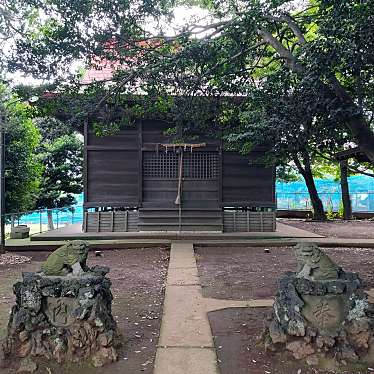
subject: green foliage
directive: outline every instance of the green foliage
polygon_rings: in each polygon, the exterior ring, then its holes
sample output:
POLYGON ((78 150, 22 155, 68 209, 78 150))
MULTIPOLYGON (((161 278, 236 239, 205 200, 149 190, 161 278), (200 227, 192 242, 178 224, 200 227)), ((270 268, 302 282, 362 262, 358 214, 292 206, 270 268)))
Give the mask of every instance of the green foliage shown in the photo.
POLYGON ((41 163, 35 157, 35 153, 40 139, 40 135, 38 129, 30 118, 32 110, 29 106, 21 102, 17 96, 9 91, 4 85, 0 85, 0 112, 5 113, 5 189, 6 213, 24 212, 33 208, 37 196, 42 168, 41 163))
POLYGON ((78 194, 82 192, 82 172, 83 150, 82 143, 74 133, 70 135, 63 135, 51 141, 44 142, 38 157, 44 166, 39 195, 37 202, 37 208, 55 208, 73 205, 76 201, 73 195, 78 194))
POLYGON ((294 167, 293 167, 289 165, 279 165, 276 169, 276 177, 277 181, 288 183, 299 181, 300 181, 300 174, 298 174, 294 167))
POLYGON ((344 207, 342 202, 339 202, 338 211, 336 212, 334 212, 332 207, 333 206, 329 205, 326 213, 327 219, 331 220, 338 219, 343 219, 344 215, 344 207))
POLYGON ((22 69, 39 77, 57 76, 64 77, 71 62, 79 58, 87 63, 85 68, 96 67, 98 61, 113 62, 118 68, 109 87, 104 82, 92 84, 81 94, 80 85, 64 85, 66 94, 56 99, 59 108, 70 113, 76 128, 82 128, 82 119, 90 114, 103 129, 97 131, 106 134, 108 125, 123 126, 130 125, 138 115, 155 118, 159 115, 183 129, 177 133, 182 139, 206 130, 213 134, 224 133, 227 147, 246 152, 265 140, 273 145, 272 155, 278 164, 286 165, 295 155, 300 158, 302 152, 309 154, 313 164, 319 153, 334 153, 348 141, 356 141, 374 163, 374 134, 370 126, 374 109, 374 87, 372 78, 374 70, 373 1, 348 0, 316 1, 296 3, 289 0, 243 1, 236 0, 140 1, 135 2, 110 0, 97 2, 48 0, 6 0, 5 6, 11 15, 16 13, 24 20, 18 25, 13 25, 11 16, 0 17, 0 23, 16 26, 10 36, 14 41, 14 53, 3 55, 9 70, 22 69), (175 5, 200 6, 209 12, 211 23, 183 25, 175 36, 166 38, 162 26, 171 20, 175 5), (222 96, 244 98, 218 109, 215 99, 222 96), (144 100, 133 105, 129 104, 129 98, 140 92, 145 94, 144 100), (147 31, 151 21, 155 24, 156 33, 147 31), (117 118, 112 118, 110 114, 118 110, 117 118), (178 98, 171 101, 171 94, 178 98))
POLYGON ((53 117, 39 117, 34 120, 38 128, 41 135, 41 139, 42 143, 52 142, 56 139, 65 135, 70 135, 74 133, 74 131, 70 125, 53 117))
POLYGON ((169 96, 164 97, 160 96, 156 99, 154 106, 155 106, 155 110, 159 113, 167 113, 172 109, 174 100, 173 97, 169 96))
POLYGON ((339 215, 335 212, 333 210, 331 205, 329 205, 327 210, 326 213, 327 219, 332 220, 337 218, 338 216, 339 215))
POLYGON ((94 122, 92 125, 95 135, 100 137, 103 136, 114 135, 119 133, 120 132, 120 128, 118 124, 119 123, 102 123, 94 122))
POLYGON ((339 204, 338 208, 338 212, 337 213, 339 218, 343 218, 344 216, 344 206, 342 201, 340 201, 339 204))

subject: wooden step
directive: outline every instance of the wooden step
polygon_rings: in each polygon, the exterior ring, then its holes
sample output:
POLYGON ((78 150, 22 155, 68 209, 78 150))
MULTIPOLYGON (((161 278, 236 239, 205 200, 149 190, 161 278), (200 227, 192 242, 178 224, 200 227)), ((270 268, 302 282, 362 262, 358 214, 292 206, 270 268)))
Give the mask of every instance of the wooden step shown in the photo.
POLYGON ((177 207, 173 208, 139 208, 139 230, 142 231, 215 231, 222 232, 223 228, 223 213, 221 209, 213 208, 215 209, 205 208, 201 209, 197 208, 184 208, 181 210, 177 207))
MULTIPOLYGON (((176 207, 164 208, 166 207, 161 208, 151 207, 143 207, 139 208, 139 212, 146 211, 179 211, 179 209, 176 205, 176 207)), ((184 208, 183 206, 182 211, 213 211, 222 212, 222 209, 220 208, 184 208)))
MULTIPOLYGON (((168 222, 157 222, 151 223, 145 222, 141 222, 137 225, 142 226, 158 226, 162 225, 169 226, 179 225, 180 224, 176 221, 170 221, 168 222)), ((222 223, 202 222, 193 222, 189 223, 181 222, 181 225, 186 226, 196 226, 200 225, 209 226, 222 226, 222 223)))
POLYGON ((180 227, 179 225, 167 226, 163 225, 155 226, 157 225, 147 226, 139 225, 139 231, 197 231, 195 232, 202 231, 207 231, 222 232, 222 226, 218 225, 214 226, 190 225, 189 226, 183 225, 180 227))

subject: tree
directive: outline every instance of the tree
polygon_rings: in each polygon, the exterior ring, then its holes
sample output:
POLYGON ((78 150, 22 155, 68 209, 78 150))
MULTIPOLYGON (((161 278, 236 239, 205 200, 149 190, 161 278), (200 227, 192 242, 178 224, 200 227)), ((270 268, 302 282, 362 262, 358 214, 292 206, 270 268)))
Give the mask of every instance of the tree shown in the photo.
POLYGON ((268 76, 266 81, 257 89, 253 89, 250 95, 245 98, 238 113, 238 120, 232 119, 229 114, 226 118, 230 118, 230 123, 224 124, 226 140, 242 152, 252 149, 256 144, 268 144, 269 149, 268 156, 270 162, 282 166, 292 163, 303 178, 307 187, 312 205, 314 220, 325 220, 326 216, 322 202, 318 194, 314 179, 313 165, 319 157, 319 153, 335 148, 346 140, 340 133, 336 134, 334 128, 328 124, 328 119, 324 114, 323 108, 330 96, 316 98, 310 94, 313 82, 299 80, 296 75, 286 70, 268 76))
POLYGON ((348 177, 349 172, 348 169, 348 161, 346 160, 342 160, 339 162, 340 170, 340 181, 342 197, 343 211, 343 218, 347 220, 349 220, 353 218, 352 213, 352 207, 349 190, 348 177))
MULTIPOLYGON (((36 204, 37 209, 46 209, 60 208, 70 206, 76 203, 74 195, 81 193, 83 188, 82 181, 83 147, 81 140, 72 131, 70 127, 53 118, 40 118, 36 121, 43 137, 39 152, 40 152, 38 157, 44 166, 41 178, 40 190, 36 204)), ((53 229, 52 211, 48 209, 48 221, 49 229, 53 229)))
POLYGON ((247 95, 242 83, 255 83, 259 76, 266 77, 269 73, 286 68, 296 74, 299 78, 315 82, 314 95, 332 95, 333 99, 325 109, 331 117, 335 117, 335 127, 347 126, 353 138, 374 163, 374 134, 370 126, 370 117, 373 112, 371 95, 374 54, 373 19, 374 13, 373 0, 311 0, 298 5, 299 9, 292 8, 293 0, 241 1, 203 0, 194 2, 206 8, 210 14, 211 18, 183 26, 176 35, 167 38, 162 27, 171 16, 174 3, 166 0, 155 1, 121 2, 110 0, 101 2, 42 0, 36 3, 32 0, 6 0, 0 13, 0 22, 8 26, 5 30, 11 29, 15 48, 4 58, 10 70, 21 69, 37 75, 49 77, 57 72, 62 76, 67 73, 69 63, 79 58, 85 61, 88 67, 97 65, 99 61, 104 61, 115 69, 112 88, 97 103, 96 109, 103 105, 108 98, 125 92, 130 93, 136 91, 140 86, 151 95, 158 95, 161 91, 171 93, 218 95, 223 93, 247 95), (154 20, 156 32, 148 32, 146 26, 154 20))
POLYGON ((50 116, 45 117, 39 117, 35 118, 34 122, 35 122, 38 128, 41 135, 41 144, 43 148, 43 145, 48 143, 53 142, 57 139, 66 135, 70 135, 74 134, 74 130, 69 124, 50 116))
POLYGON ((33 208, 36 200, 39 186, 41 170, 41 163, 34 157, 40 137, 39 132, 32 120, 32 109, 27 105, 21 102, 16 95, 12 94, 4 85, 0 84, 0 112, 5 115, 5 201, 5 211, 7 214, 24 212, 33 208))

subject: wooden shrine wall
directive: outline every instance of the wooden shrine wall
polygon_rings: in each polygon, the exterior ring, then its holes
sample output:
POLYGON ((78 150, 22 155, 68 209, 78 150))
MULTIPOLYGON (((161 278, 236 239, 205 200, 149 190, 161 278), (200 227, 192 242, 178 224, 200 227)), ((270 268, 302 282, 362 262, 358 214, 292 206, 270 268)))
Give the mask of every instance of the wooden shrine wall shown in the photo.
POLYGON ((264 151, 253 151, 248 155, 242 155, 235 152, 223 152, 223 158, 222 165, 223 169, 222 176, 222 206, 227 207, 244 207, 248 206, 259 207, 275 207, 275 167, 267 167, 263 164, 258 164, 257 158, 262 155, 264 151))
POLYGON ((85 183, 84 194, 86 207, 108 206, 129 207, 138 206, 140 201, 139 184, 139 180, 141 176, 140 151, 140 136, 139 127, 121 130, 119 134, 109 136, 99 137, 95 135, 93 131, 86 128, 85 135, 85 183))
MULTIPOLYGON (((85 138, 85 207, 92 207, 172 207, 176 196, 177 186, 177 178, 153 178, 151 174, 143 174, 143 170, 148 161, 154 155, 158 143, 168 143, 172 140, 165 134, 165 130, 171 126, 161 121, 142 120, 133 127, 124 129, 119 133, 111 136, 97 137, 86 125, 85 138)), ((183 189, 186 207, 197 208, 204 206, 211 207, 275 207, 275 169, 267 166, 249 163, 256 158, 264 151, 258 150, 249 155, 243 156, 235 152, 220 151, 220 140, 212 139, 201 137, 191 140, 192 143, 205 142, 210 146, 193 151, 196 159, 210 156, 197 156, 199 152, 213 155, 211 160, 218 169, 215 174, 194 178, 187 178, 183 183, 183 189)), ((190 163, 196 162, 189 156, 185 156, 191 158, 190 163)))

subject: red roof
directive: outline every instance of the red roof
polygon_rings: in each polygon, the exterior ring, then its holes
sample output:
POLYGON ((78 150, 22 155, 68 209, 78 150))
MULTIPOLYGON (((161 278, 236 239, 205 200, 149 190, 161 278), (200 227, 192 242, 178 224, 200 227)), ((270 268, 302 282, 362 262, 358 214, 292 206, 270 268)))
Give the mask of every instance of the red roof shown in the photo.
MULTIPOLYGON (((124 68, 126 64, 121 64, 118 62, 111 60, 101 59, 97 57, 94 57, 93 62, 93 67, 87 70, 84 76, 81 81, 82 84, 89 84, 95 82, 106 81, 110 81, 115 71, 120 67, 124 68)), ((154 40, 148 41, 142 41, 136 42, 137 47, 140 47, 139 56, 140 57, 148 47, 154 47, 160 45, 160 41, 154 40), (143 47, 143 51, 141 50, 143 47)), ((107 51, 114 54, 116 53, 115 49, 116 43, 115 41, 111 41, 106 43, 107 47, 107 51)), ((139 57, 128 57, 132 62, 139 57)))
POLYGON ((81 81, 82 84, 88 84, 92 83, 96 81, 97 82, 109 80, 111 79, 116 68, 112 65, 108 65, 98 68, 99 69, 92 68, 88 70, 87 71, 81 81))

